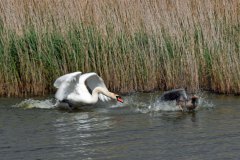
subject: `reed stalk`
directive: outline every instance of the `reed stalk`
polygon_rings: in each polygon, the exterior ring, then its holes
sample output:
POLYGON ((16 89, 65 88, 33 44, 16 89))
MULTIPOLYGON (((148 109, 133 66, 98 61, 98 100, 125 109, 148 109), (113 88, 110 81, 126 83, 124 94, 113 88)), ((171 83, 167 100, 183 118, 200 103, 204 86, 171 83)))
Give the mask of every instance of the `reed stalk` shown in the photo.
POLYGON ((59 0, 0 0, 0 96, 16 96, 39 95, 54 93, 53 83, 56 78, 64 74, 75 71, 90 72, 97 72, 104 80, 108 88, 113 91, 127 93, 137 91, 143 91, 164 90, 181 87, 186 88, 190 92, 195 92, 200 89, 229 94, 240 94, 240 22, 239 18, 240 12, 240 2, 236 0, 218 0, 208 1, 186 0, 182 1, 156 0, 137 1, 127 0, 73 0, 69 1, 59 0))

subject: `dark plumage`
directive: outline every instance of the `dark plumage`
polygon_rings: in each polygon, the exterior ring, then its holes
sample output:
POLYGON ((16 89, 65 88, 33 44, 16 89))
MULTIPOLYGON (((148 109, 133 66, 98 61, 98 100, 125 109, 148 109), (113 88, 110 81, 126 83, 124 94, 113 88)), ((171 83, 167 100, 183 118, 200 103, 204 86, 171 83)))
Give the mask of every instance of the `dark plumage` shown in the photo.
POLYGON ((198 97, 194 95, 195 96, 189 97, 188 97, 185 90, 183 89, 175 89, 168 91, 164 92, 162 96, 160 98, 161 101, 176 101, 176 105, 178 105, 183 112, 184 107, 185 108, 190 111, 194 110, 198 105, 198 97))
POLYGON ((187 100, 187 95, 184 89, 175 89, 168 91, 164 92, 162 96, 159 98, 163 101, 170 101, 184 99, 182 100, 187 100))

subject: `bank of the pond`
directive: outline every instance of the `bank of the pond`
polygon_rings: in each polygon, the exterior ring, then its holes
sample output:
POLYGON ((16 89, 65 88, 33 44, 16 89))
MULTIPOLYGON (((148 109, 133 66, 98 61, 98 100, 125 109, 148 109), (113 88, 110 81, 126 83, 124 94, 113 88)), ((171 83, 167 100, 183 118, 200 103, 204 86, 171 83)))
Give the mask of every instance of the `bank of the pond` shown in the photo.
POLYGON ((48 1, 44 0, 38 3, 33 0, 20 2, 8 0, 2 0, 0 11, 0 95, 10 96, 33 95, 42 95, 54 92, 53 83, 56 78, 66 73, 76 71, 89 72, 94 71, 102 77, 110 90, 120 92, 163 90, 174 88, 183 87, 191 91, 196 91, 200 89, 209 90, 214 92, 240 94, 240 51, 239 2, 234 0, 230 3, 226 0, 216 1, 193 1, 189 0, 172 2, 168 1, 130 1, 126 0, 113 2, 105 0, 94 2, 82 0, 77 2, 73 1, 48 1))

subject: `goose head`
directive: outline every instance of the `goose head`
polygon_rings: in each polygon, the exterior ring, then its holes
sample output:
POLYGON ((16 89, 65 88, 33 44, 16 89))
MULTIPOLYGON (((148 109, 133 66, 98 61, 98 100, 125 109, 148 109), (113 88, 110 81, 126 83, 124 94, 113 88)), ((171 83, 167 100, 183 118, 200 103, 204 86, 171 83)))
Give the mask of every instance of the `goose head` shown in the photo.
POLYGON ((189 111, 190 109, 190 111, 195 109, 198 105, 198 103, 199 97, 195 95, 194 94, 188 102, 187 101, 186 107, 189 111))
POLYGON ((177 100, 177 105, 180 106, 180 107, 182 111, 185 106, 188 111, 193 111, 198 105, 198 103, 199 97, 195 95, 192 96, 192 97, 186 100, 185 99, 181 99, 177 100))

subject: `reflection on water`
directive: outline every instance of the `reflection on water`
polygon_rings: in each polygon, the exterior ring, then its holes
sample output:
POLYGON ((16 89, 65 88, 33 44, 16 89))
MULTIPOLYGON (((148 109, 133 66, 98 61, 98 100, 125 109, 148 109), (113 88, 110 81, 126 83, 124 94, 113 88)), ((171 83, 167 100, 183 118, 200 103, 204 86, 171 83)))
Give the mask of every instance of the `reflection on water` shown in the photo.
MULTIPOLYGON (((66 148, 71 147, 71 150, 67 151, 70 153, 63 152, 65 153, 59 153, 63 158, 67 158, 69 157, 65 155, 71 154, 74 150, 75 153, 80 153, 84 155, 88 155, 90 153, 94 154, 94 149, 89 149, 85 146, 90 146, 95 144, 96 142, 90 139, 94 137, 97 138, 103 129, 104 130, 108 129, 110 128, 110 124, 109 117, 92 117, 87 113, 79 113, 71 117, 62 117, 58 119, 56 119, 56 123, 54 123, 54 127, 56 128, 56 137, 60 145, 66 147, 66 148)), ((106 134, 108 133, 103 132, 106 134)))
POLYGON ((142 93, 123 97, 125 102, 124 104, 112 102, 108 103, 100 103, 91 107, 83 111, 70 112, 53 108, 54 100, 50 97, 43 99, 6 99, 2 98, 0 102, 0 155, 2 159, 22 159, 26 160, 35 159, 109 159, 197 159, 239 159, 240 153, 238 152, 240 140, 239 136, 240 118, 239 97, 210 95, 207 94, 202 96, 199 109, 195 112, 181 112, 173 103, 163 103, 158 101, 159 93, 142 93))

